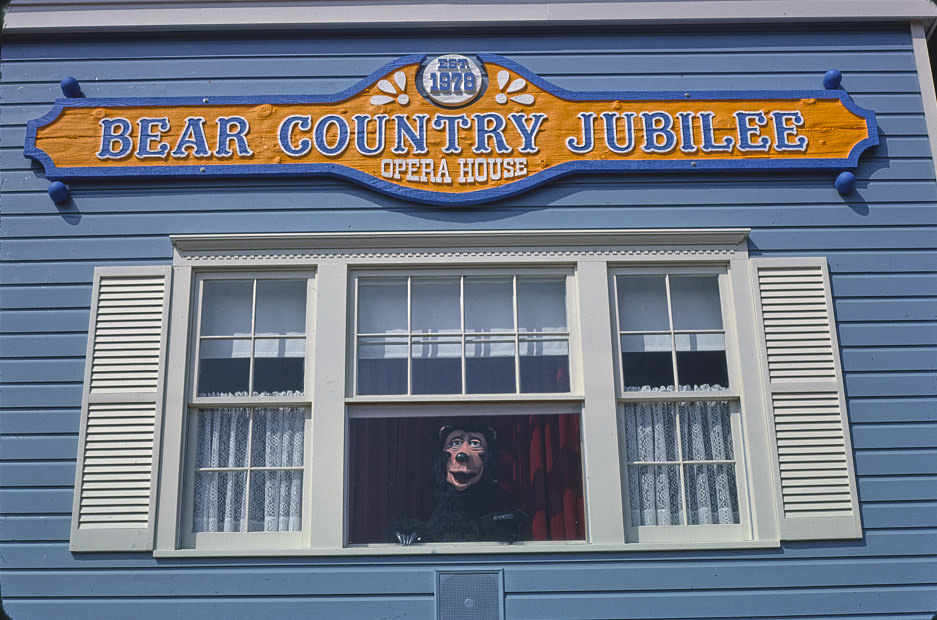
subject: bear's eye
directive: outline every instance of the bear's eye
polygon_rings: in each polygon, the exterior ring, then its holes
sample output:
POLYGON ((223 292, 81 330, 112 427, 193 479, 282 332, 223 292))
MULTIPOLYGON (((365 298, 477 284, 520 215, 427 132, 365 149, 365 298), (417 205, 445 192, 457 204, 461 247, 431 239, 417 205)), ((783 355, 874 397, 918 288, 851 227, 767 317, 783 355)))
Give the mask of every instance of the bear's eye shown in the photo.
POLYGON ((479 439, 471 439, 469 442, 470 447, 474 449, 483 449, 484 447, 482 441, 479 439))
POLYGON ((460 447, 463 443, 463 440, 460 438, 455 438, 451 440, 450 439, 449 446, 452 448, 456 448, 460 447))

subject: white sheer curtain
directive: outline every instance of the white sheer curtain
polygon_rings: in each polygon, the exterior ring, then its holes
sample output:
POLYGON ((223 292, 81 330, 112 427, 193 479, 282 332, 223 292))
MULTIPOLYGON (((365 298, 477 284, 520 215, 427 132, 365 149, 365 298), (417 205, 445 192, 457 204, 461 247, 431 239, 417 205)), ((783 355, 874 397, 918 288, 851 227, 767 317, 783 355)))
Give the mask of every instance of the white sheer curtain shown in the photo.
POLYGON ((628 403, 625 407, 625 425, 632 524, 637 525, 728 524, 739 522, 739 515, 729 401, 647 401, 628 403))
POLYGON ((301 529, 302 479, 305 409, 292 407, 271 407, 267 408, 217 408, 198 411, 193 528, 195 532, 232 532, 255 531, 271 532, 294 531, 301 529))

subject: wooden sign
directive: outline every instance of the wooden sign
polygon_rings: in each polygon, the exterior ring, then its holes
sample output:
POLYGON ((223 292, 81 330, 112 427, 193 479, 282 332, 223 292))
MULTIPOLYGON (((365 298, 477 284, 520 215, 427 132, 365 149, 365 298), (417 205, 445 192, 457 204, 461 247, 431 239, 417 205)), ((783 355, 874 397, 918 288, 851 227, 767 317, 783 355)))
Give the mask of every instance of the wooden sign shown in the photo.
POLYGON ((508 59, 489 54, 437 56, 412 55, 389 64, 346 91, 326 96, 300 96, 111 99, 71 98, 57 100, 49 114, 29 122, 24 154, 41 162, 50 180, 126 177, 338 176, 395 196, 433 204, 473 204, 507 197, 569 173, 592 172, 770 169, 854 169, 862 152, 878 144, 875 113, 856 106, 844 90, 632 93, 624 92, 572 92, 556 87, 508 59))

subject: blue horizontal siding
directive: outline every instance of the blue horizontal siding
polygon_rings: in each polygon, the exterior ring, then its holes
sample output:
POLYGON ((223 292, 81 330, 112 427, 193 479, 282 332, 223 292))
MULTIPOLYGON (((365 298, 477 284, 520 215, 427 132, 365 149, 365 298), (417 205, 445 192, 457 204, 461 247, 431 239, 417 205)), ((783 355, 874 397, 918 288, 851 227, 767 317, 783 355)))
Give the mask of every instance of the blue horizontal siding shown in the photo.
POLYGON ((869 398, 863 399, 851 399, 849 408, 850 418, 854 423, 879 423, 888 421, 897 422, 937 422, 937 397, 910 399, 912 398, 897 399, 869 398), (887 416, 882 414, 887 411, 887 416))
POLYGON ((937 439, 937 302, 937 210, 937 187, 907 28, 877 24, 871 27, 693 31, 434 33, 255 37, 223 36, 197 41, 151 36, 119 40, 4 40, 0 125, 0 209, 0 550, 4 601, 15 620, 106 618, 434 618, 433 581, 436 568, 503 568, 509 618, 771 618, 775 620, 856 619, 923 620, 937 610, 937 439), (752 256, 825 256, 830 264, 865 531, 863 540, 787 543, 778 549, 428 557, 155 559, 147 554, 72 555, 67 549, 92 273, 96 265, 167 264, 171 258, 170 234, 189 233, 633 227, 748 227, 752 256), (21 153, 26 121, 48 113, 64 75, 74 75, 93 96, 264 95, 336 92, 403 54, 456 50, 499 52, 563 88, 604 91, 819 88, 823 73, 834 66, 844 72, 843 84, 858 104, 876 110, 883 142, 860 161, 857 193, 844 198, 832 187, 833 173, 572 176, 506 201, 477 207, 437 209, 385 198, 362 187, 328 179, 73 183, 73 204, 59 209, 46 196, 47 182, 21 153))
MULTIPOLYGON (((563 583, 563 591, 571 593, 615 592, 625 587, 630 592, 678 592, 691 588, 701 591, 717 591, 740 587, 746 589, 839 586, 835 576, 840 572, 851 572, 858 586, 893 585, 926 581, 933 566, 925 557, 881 561, 878 567, 854 559, 834 560, 795 560, 783 562, 786 569, 773 580, 765 570, 766 561, 674 562, 666 581, 654 576, 653 565, 640 560, 628 565, 604 563, 581 566, 571 575, 568 567, 530 568, 508 566, 505 571, 505 590, 517 594, 540 592, 543 578, 563 583)), ((172 589, 175 596, 204 597, 208 591, 219 597, 231 597, 256 590, 255 578, 242 570, 219 567, 212 569, 170 567, 163 570, 144 570, 123 582, 114 579, 112 571, 84 570, 77 581, 75 571, 57 570, 47 575, 60 581, 62 585, 47 595, 53 598, 74 598, 91 591, 105 597, 145 597, 172 589)), ((302 596, 329 595, 338 596, 361 593, 361 580, 380 585, 385 594, 416 595, 433 592, 433 572, 427 568, 409 567, 400 570, 319 568, 270 566, 267 571, 267 590, 270 596, 297 595, 302 596)), ((32 596, 42 596, 49 591, 43 574, 35 572, 19 575, 13 579, 23 593, 32 596)))
MULTIPOLYGON (((15 461, 11 459, 2 459, 0 463, 3 463, 3 471, 2 488, 63 487, 70 486, 74 483, 75 471, 75 459, 58 461, 47 461, 39 463, 27 460, 15 461)), ((56 540, 64 540, 67 536, 67 532, 65 537, 56 540)))
POLYGON ((897 476, 884 476, 864 477, 859 479, 859 492, 864 501, 937 501, 937 474, 914 476, 907 475, 897 476))
MULTIPOLYGON (((745 619, 806 614, 824 615, 859 614, 870 616, 877 614, 912 613, 933 608, 936 598, 931 586, 916 586, 891 588, 873 586, 864 588, 794 588, 741 591, 730 588, 720 592, 697 592, 693 590, 661 593, 589 593, 589 618, 618 620, 624 616, 643 619, 702 618, 724 619, 729 618, 745 619)), ((580 616, 582 604, 580 598, 561 593, 508 596, 506 603, 506 617, 522 620, 550 620, 580 616)))
POLYGON ((333 620, 337 618, 377 619, 399 617, 432 619, 434 615, 435 604, 430 596, 414 597, 392 595, 347 598, 339 597, 309 597, 297 596, 279 597, 251 596, 186 598, 188 597, 156 598, 151 596, 126 599, 90 598, 86 596, 69 599, 37 599, 21 602, 13 598, 7 599, 6 608, 27 618, 41 618, 45 620, 73 620, 77 618, 93 618, 97 620, 127 620, 129 612, 135 620, 223 618, 227 620, 255 620, 269 615, 274 608, 278 618, 293 618, 307 620, 333 620))

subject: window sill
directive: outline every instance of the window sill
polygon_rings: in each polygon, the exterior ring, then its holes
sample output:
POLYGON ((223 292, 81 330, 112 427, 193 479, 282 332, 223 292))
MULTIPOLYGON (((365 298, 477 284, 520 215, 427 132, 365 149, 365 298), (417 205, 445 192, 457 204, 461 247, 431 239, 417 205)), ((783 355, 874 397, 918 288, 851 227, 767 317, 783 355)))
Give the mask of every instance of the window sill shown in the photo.
POLYGON ((469 543, 436 543, 406 546, 390 544, 355 545, 341 548, 275 549, 156 549, 153 557, 162 558, 218 557, 305 557, 328 556, 425 556, 493 554, 498 555, 511 555, 537 553, 647 552, 662 551, 705 551, 779 548, 781 542, 777 539, 755 541, 723 541, 659 543, 598 544, 584 541, 534 542, 507 544, 491 542, 469 543))

